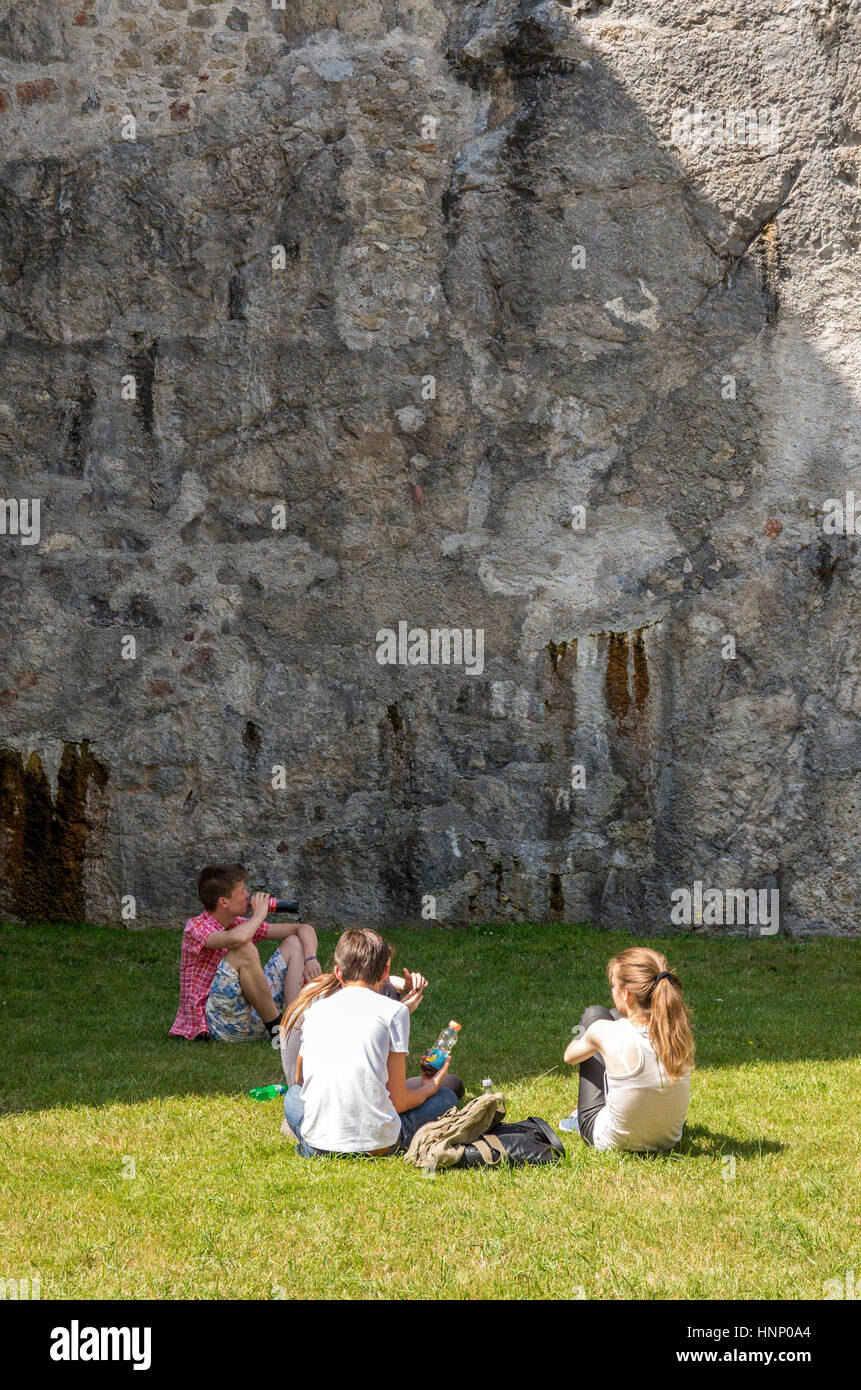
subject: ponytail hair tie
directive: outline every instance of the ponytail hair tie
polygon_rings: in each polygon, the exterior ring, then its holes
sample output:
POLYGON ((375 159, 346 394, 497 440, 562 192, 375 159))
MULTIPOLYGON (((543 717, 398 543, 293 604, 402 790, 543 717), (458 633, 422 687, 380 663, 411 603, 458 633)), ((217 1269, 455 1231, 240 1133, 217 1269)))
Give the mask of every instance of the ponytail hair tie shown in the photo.
POLYGON ((655 978, 654 985, 656 985, 661 979, 665 978, 672 979, 672 972, 665 970, 657 974, 655 978))

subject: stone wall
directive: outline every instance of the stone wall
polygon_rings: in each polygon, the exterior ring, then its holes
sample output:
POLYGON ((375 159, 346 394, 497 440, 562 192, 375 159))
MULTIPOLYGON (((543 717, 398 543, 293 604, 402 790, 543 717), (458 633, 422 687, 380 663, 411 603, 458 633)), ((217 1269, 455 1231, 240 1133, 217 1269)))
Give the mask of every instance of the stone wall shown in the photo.
POLYGON ((122 899, 134 898, 135 923, 178 924, 193 909, 196 869, 211 858, 243 858, 256 885, 296 893, 311 921, 386 923, 547 917, 645 931, 668 929, 674 888, 779 889, 781 930, 857 933, 861 749, 857 537, 828 507, 857 486, 861 295, 858 290, 861 19, 849 2, 672 5, 668 0, 580 0, 573 6, 512 0, 235 0, 57 0, 51 5, 0 1, 0 492, 3 496, 0 686, 0 911, 7 916, 120 921, 122 899), (379 630, 481 629, 483 663, 380 665, 379 630), (24 535, 24 503, 39 499, 40 534, 24 535), (680 119, 703 112, 708 139, 680 119))

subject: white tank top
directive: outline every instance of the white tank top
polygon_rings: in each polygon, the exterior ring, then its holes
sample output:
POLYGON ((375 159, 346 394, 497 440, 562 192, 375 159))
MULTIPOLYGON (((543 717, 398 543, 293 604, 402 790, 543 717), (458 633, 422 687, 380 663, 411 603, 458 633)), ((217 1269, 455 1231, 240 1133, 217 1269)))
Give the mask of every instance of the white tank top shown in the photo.
POLYGON ((632 1034, 638 1045, 638 1064, 623 1076, 607 1075, 607 1104, 599 1113, 593 1131, 593 1141, 596 1149, 604 1151, 613 1148, 641 1151, 669 1150, 680 1141, 690 1101, 690 1072, 671 1082, 653 1051, 646 1025, 634 1025, 625 1017, 614 1022, 614 1027, 619 1030, 617 1050, 620 1055, 632 1034))

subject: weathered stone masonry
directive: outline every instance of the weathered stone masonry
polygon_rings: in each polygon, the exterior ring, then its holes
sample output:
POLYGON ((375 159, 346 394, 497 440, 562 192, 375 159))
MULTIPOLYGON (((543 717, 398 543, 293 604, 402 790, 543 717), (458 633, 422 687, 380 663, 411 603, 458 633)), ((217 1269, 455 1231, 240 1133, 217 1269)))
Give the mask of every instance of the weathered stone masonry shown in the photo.
POLYGON ((419 922, 425 894, 444 924, 527 915, 652 931, 669 925, 669 892, 697 880, 720 887, 780 888, 782 929, 857 932, 861 748, 857 536, 823 531, 823 503, 861 485, 859 469, 859 11, 845 0, 796 5, 578 0, 573 7, 513 0, 289 0, 281 12, 265 0, 89 0, 0 3, 0 496, 42 499, 39 544, 0 534, 0 917, 119 920, 122 895, 135 897, 138 923, 179 924, 194 904, 193 876, 205 858, 242 856, 260 885, 292 890, 315 922, 419 922), (377 664, 375 633, 398 626, 485 629, 484 670, 377 664), (720 111, 777 110, 779 148, 674 145, 672 113, 697 103, 720 111))

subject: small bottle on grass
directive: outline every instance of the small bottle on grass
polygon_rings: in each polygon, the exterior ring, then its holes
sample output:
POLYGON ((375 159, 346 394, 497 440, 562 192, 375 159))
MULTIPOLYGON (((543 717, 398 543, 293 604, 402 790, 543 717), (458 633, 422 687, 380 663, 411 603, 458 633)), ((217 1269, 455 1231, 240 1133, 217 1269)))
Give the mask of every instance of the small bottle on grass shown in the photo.
POLYGON ((283 1084, 271 1084, 266 1086, 256 1087, 249 1090, 248 1095, 253 1099, 260 1101, 266 1101, 286 1094, 288 1088, 283 1084))

